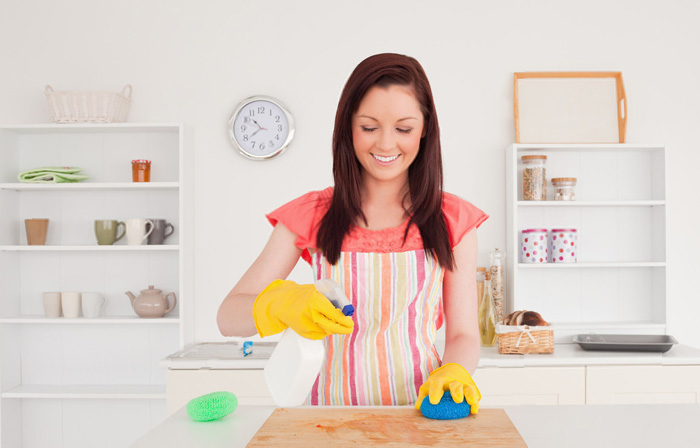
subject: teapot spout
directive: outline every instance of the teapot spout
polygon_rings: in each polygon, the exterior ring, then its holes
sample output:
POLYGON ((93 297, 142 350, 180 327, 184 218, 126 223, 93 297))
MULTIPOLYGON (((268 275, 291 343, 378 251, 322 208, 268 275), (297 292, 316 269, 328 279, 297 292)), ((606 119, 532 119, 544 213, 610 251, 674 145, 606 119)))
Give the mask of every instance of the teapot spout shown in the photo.
POLYGON ((133 308, 135 298, 137 298, 130 292, 128 291, 124 293, 130 298, 130 300, 133 308))

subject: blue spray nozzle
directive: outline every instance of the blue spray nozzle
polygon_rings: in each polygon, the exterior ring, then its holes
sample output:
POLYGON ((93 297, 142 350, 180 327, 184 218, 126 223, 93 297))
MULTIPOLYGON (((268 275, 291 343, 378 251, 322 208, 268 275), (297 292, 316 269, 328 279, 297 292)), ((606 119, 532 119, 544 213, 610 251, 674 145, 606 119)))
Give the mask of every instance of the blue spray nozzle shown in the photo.
POLYGON ((345 316, 352 316, 355 310, 354 307, 338 283, 331 279, 320 279, 316 281, 315 285, 319 292, 325 296, 334 306, 342 311, 345 316))

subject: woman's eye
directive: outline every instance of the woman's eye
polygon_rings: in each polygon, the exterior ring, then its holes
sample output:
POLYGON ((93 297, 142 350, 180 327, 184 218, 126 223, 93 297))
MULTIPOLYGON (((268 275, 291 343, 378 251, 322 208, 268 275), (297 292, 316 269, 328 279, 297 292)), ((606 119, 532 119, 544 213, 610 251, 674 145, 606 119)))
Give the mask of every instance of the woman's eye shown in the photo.
POLYGON ((376 130, 378 128, 371 128, 362 126, 361 128, 363 131, 364 132, 372 132, 376 130))
POLYGON ((401 133, 408 134, 410 134, 412 130, 411 128, 404 129, 400 128, 397 128, 397 131, 401 133))

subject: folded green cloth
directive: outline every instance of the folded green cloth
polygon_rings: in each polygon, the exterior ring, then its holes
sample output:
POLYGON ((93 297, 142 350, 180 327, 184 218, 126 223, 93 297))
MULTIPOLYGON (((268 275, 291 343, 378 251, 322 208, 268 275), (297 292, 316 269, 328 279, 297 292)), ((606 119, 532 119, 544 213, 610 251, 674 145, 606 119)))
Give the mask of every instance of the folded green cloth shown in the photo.
POLYGON ((76 167, 42 167, 25 171, 17 175, 20 182, 31 183, 58 183, 79 182, 88 179, 88 176, 77 174, 83 169, 76 167))

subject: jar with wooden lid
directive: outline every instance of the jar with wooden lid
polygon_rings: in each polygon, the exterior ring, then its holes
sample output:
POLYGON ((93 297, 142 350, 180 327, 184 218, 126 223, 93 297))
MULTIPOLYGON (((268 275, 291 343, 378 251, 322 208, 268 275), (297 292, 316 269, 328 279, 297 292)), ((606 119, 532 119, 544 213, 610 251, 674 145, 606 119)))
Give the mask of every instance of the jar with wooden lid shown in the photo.
POLYGON ((484 288, 485 275, 486 269, 485 267, 477 267, 476 271, 476 275, 477 293, 478 306, 480 306, 483 298, 484 288))
POLYGON ((521 157, 523 185, 523 200, 546 200, 546 172, 545 168, 547 156, 541 155, 529 155, 521 157))
POLYGON ((576 190, 577 178, 571 177, 562 177, 560 178, 552 178, 551 181, 554 188, 554 200, 561 201, 572 201, 576 199, 576 190))

